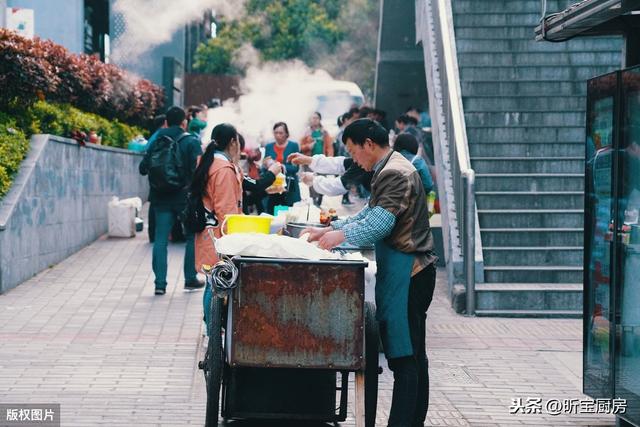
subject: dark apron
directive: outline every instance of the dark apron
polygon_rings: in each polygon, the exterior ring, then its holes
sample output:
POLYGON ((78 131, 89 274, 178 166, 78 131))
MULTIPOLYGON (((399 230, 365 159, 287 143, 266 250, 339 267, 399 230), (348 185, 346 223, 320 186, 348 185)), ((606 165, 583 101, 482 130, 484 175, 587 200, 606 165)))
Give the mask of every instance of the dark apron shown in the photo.
POLYGON ((376 311, 376 318, 379 322, 382 341, 386 359, 409 356, 413 354, 408 318, 408 299, 411 276, 414 262, 414 256, 396 250, 382 240, 375 243, 377 267, 375 291, 376 311))

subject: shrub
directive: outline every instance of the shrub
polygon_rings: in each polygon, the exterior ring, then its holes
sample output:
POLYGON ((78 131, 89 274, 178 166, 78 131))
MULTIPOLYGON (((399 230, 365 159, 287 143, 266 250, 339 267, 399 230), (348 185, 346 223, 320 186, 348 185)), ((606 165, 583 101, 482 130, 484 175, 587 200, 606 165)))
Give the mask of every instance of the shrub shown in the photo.
POLYGON ((0 199, 4 196, 10 188, 13 176, 18 170, 22 161, 28 150, 29 146, 27 138, 23 132, 17 128, 15 121, 3 114, 0 117, 0 199))
POLYGON ((45 41, 38 38, 26 39, 8 30, 0 28, 0 107, 4 110, 15 108, 25 108, 40 100, 47 100, 59 103, 68 103, 83 110, 101 115, 108 119, 116 119, 125 123, 143 126, 158 113, 163 103, 163 90, 149 81, 135 78, 116 66, 103 63, 93 56, 72 54, 65 48, 50 41, 45 41))
POLYGON ((68 137, 72 137, 79 132, 89 135, 90 131, 95 131, 102 139, 101 144, 111 146, 125 148, 128 142, 139 135, 146 135, 145 131, 138 127, 125 124, 116 119, 110 120, 92 113, 87 113, 67 104, 53 104, 42 101, 38 101, 28 107, 14 107, 9 113, 0 111, 0 199, 8 192, 14 175, 18 170, 29 148, 28 136, 39 133, 68 137))
POLYGON ((44 133, 67 137, 73 137, 74 131, 89 133, 94 130, 102 139, 101 143, 105 145, 124 148, 130 140, 134 139, 138 135, 144 135, 148 133, 139 127, 126 125, 116 119, 110 120, 95 114, 84 112, 72 106, 63 104, 59 105, 38 101, 23 115, 28 118, 24 121, 32 124, 23 123, 23 128, 28 129, 33 133, 44 133))

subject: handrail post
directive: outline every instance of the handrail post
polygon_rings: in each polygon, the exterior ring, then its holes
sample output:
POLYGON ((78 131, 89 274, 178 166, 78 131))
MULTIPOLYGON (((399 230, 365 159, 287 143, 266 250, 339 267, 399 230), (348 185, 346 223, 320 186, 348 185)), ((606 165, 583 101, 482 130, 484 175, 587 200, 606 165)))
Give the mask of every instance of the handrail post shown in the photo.
POLYGON ((464 259, 466 290, 466 316, 475 316, 476 295, 475 294, 475 252, 476 248, 475 241, 475 174, 472 169, 468 169, 463 172, 462 176, 463 180, 464 206, 464 259))

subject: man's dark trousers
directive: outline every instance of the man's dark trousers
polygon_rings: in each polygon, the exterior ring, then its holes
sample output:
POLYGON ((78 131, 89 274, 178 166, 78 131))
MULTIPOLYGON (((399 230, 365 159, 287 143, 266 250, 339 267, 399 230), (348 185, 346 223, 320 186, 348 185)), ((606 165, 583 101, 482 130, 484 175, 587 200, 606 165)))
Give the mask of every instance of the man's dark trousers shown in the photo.
POLYGON ((410 333, 414 354, 411 356, 388 359, 389 368, 394 372, 394 382, 392 402, 389 419, 388 427, 423 427, 428 407, 429 392, 428 361, 426 353, 426 312, 432 300, 435 286, 435 264, 431 264, 411 278, 408 300, 408 312, 410 333))

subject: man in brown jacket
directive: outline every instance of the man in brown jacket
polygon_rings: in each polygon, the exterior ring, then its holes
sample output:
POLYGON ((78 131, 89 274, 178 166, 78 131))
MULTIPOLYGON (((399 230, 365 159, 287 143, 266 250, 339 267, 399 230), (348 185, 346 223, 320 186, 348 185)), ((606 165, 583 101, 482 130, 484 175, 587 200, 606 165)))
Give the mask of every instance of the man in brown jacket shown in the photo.
POLYGON ((394 372, 394 387, 388 427, 410 427, 423 426, 428 408, 428 363, 426 353, 426 312, 431 302, 435 285, 435 266, 436 258, 428 217, 428 210, 420 177, 413 165, 400 154, 390 149, 387 131, 378 123, 369 119, 358 119, 346 128, 342 137, 351 156, 363 169, 374 172, 370 201, 361 212, 345 220, 333 222, 328 229, 310 229, 310 240, 318 240, 321 248, 330 249, 346 241, 355 245, 366 245, 375 243, 377 267, 376 282, 376 317, 379 322, 383 345, 390 369, 394 372))

